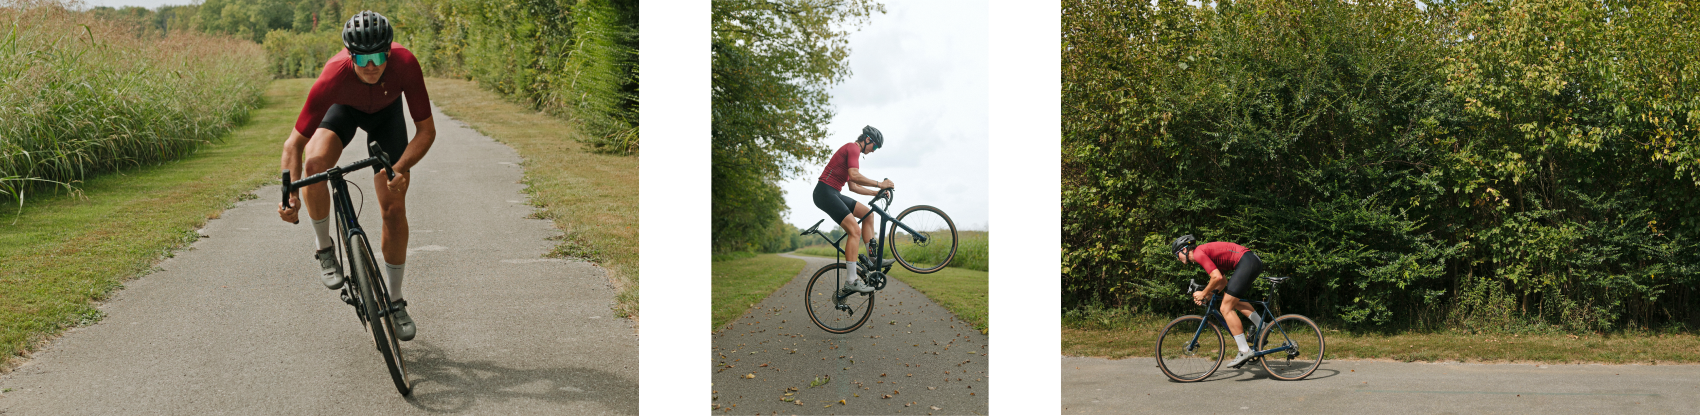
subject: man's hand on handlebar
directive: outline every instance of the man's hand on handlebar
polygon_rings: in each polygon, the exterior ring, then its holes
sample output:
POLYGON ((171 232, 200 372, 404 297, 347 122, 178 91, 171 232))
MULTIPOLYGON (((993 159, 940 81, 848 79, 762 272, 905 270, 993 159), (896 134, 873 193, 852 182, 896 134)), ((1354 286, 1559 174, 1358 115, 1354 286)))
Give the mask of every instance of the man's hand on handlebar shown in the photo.
POLYGON ((895 187, 893 182, 889 179, 885 179, 880 183, 879 187, 883 189, 890 189, 895 187))
POLYGON ((1192 296, 1196 305, 1203 305, 1206 299, 1207 294, 1204 290, 1194 291, 1192 296))
POLYGON ((386 186, 392 193, 405 194, 409 185, 409 173, 397 170, 394 170, 394 176, 387 181, 386 186))
POLYGON ((298 223, 298 215, 301 204, 300 203, 298 195, 292 193, 289 198, 289 205, 285 206, 280 203, 278 210, 279 218, 286 222, 293 223, 298 223))

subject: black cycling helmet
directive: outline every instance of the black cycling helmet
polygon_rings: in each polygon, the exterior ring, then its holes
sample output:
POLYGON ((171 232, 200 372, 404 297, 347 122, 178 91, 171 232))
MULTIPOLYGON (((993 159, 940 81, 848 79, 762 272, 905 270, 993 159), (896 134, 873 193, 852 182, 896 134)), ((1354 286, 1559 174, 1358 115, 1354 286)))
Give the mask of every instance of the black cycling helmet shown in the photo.
POLYGON ((392 29, 386 18, 380 14, 368 10, 360 12, 349 19, 345 24, 342 36, 345 46, 351 55, 356 54, 371 54, 389 51, 393 37, 392 29))
POLYGON ((1176 240, 1175 240, 1171 247, 1172 251, 1172 255, 1180 253, 1185 249, 1191 249, 1196 239, 1191 235, 1184 235, 1176 240))
POLYGON ((875 145, 875 150, 883 146, 883 136, 879 130, 870 125, 865 127, 864 128, 862 134, 858 139, 870 139, 875 145))

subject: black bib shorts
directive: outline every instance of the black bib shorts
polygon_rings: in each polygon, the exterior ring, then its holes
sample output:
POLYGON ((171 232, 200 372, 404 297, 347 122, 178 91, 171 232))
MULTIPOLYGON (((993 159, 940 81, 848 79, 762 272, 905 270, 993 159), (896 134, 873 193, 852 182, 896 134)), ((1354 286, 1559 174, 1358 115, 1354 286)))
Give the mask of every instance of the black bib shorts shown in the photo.
MULTIPOLYGON (((319 127, 336 133, 345 150, 353 139, 356 127, 368 133, 368 141, 374 141, 378 143, 393 165, 403 153, 408 144, 402 100, 398 98, 390 105, 374 113, 364 113, 352 107, 340 104, 330 106, 319 127)), ((381 167, 373 166, 374 173, 381 171, 381 167)))

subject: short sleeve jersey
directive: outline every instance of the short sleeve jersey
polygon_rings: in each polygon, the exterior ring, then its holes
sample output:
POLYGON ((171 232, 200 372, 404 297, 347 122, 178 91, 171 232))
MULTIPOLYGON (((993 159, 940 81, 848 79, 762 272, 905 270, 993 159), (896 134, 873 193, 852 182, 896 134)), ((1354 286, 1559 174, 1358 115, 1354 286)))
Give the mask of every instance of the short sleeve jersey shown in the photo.
POLYGON ((840 147, 831 157, 824 171, 819 177, 819 181, 826 184, 841 192, 849 177, 849 169, 859 169, 858 157, 860 153, 859 146, 854 141, 840 147))
POLYGON ((1191 255, 1192 260, 1201 266, 1207 274, 1222 268, 1229 270, 1235 269, 1242 256, 1248 249, 1242 246, 1229 242, 1213 242, 1200 245, 1195 248, 1191 255))
POLYGON ((405 95, 412 119, 416 122, 431 117, 428 94, 423 81, 422 71, 416 58, 409 50, 392 41, 386 69, 376 84, 366 84, 360 80, 353 66, 351 57, 345 49, 330 59, 311 88, 295 126, 296 132, 311 138, 332 104, 342 104, 366 113, 374 113, 388 106, 405 95))

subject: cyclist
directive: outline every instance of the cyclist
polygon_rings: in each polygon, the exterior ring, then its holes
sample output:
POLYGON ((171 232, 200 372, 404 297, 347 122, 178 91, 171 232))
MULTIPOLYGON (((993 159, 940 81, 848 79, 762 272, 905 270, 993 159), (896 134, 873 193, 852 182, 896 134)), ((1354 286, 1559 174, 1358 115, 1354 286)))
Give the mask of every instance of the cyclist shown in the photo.
MULTIPOLYGON (((856 140, 839 147, 829 160, 813 192, 813 200, 816 206, 827 213, 830 219, 836 221, 847 233, 845 248, 846 259, 860 259, 864 267, 873 267, 866 263, 866 256, 858 256, 858 243, 865 244, 870 242, 875 233, 873 221, 860 222, 870 211, 869 207, 839 193, 846 184, 856 194, 875 196, 879 189, 895 187, 891 180, 875 181, 860 174, 858 156, 870 154, 883 146, 883 137, 879 130, 871 126, 866 126, 856 140)), ((874 291, 873 287, 865 283, 857 272, 858 261, 845 261, 851 281, 839 291, 841 296, 852 291, 866 293, 874 291)), ((886 260, 882 266, 891 264, 891 260, 886 260)))
POLYGON ((1239 353, 1228 365, 1232 367, 1240 365, 1253 355, 1245 334, 1246 327, 1234 311, 1244 312, 1251 320, 1253 329, 1264 321, 1250 304, 1240 300, 1247 295, 1251 285, 1263 268, 1263 264, 1256 254, 1243 246, 1229 242, 1213 242, 1194 246, 1195 238, 1191 235, 1183 235, 1172 244, 1172 252, 1182 264, 1191 261, 1199 265, 1211 278, 1204 289, 1192 294, 1196 304, 1203 305, 1209 294, 1227 288, 1219 310, 1234 337, 1239 353), (1223 267, 1233 271, 1232 278, 1224 278, 1223 267))
MULTIPOLYGON (((397 325, 397 339, 411 341, 417 330, 406 309, 402 289, 408 233, 405 199, 410 180, 410 168, 419 163, 433 143, 436 133, 420 65, 412 53, 393 41, 392 30, 386 18, 372 11, 361 11, 346 22, 342 35, 346 49, 331 58, 308 93, 307 100, 283 149, 281 167, 292 172, 292 181, 333 168, 358 128, 367 132, 369 141, 376 141, 392 162, 395 178, 389 179, 375 166, 374 188, 383 221, 381 245, 392 303, 398 307, 393 316, 397 325), (417 131, 411 141, 406 138, 402 100, 403 95, 417 131)), ((317 246, 314 257, 319 261, 323 285, 333 290, 341 287, 344 280, 329 231, 331 211, 329 193, 324 182, 305 187, 306 210, 312 220, 317 246)), ((301 196, 299 191, 292 193, 288 206, 279 205, 279 216, 286 221, 296 223, 301 196)))

